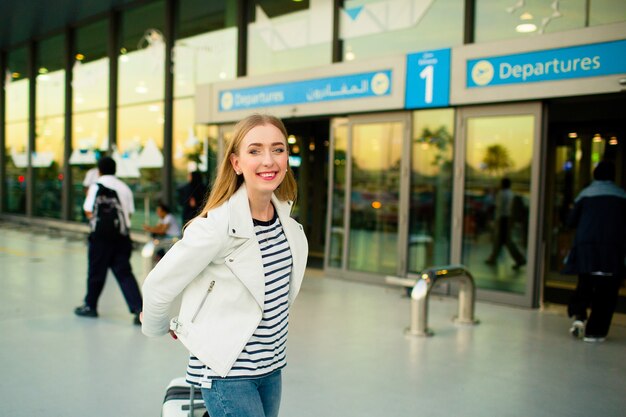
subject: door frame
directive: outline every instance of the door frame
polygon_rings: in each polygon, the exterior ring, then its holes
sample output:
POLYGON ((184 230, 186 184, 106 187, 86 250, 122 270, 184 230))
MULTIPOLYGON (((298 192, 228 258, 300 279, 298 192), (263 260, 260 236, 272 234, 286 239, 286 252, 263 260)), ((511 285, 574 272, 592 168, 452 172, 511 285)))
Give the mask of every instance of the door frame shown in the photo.
POLYGON ((349 115, 345 117, 332 118, 330 125, 330 139, 329 160, 334 162, 335 156, 335 119, 345 119, 347 128, 346 177, 344 204, 342 254, 342 263, 340 268, 329 266, 331 243, 333 181, 335 168, 333 163, 329 163, 328 200, 326 222, 326 241, 324 253, 324 269, 329 275, 346 279, 379 284, 384 283, 383 274, 349 270, 348 265, 350 234, 350 200, 352 188, 352 160, 353 126, 361 124, 368 124, 400 122, 404 124, 403 130, 401 167, 398 208, 398 236, 396 248, 397 260, 395 273, 399 276, 405 276, 407 265, 408 218, 410 183, 410 146, 411 112, 391 112, 360 115, 349 115))
POLYGON ((523 103, 474 106, 456 108, 456 123, 454 171, 454 183, 452 215, 451 264, 462 264, 463 226, 465 183, 465 163, 467 136, 467 119, 477 117, 534 115, 534 133, 533 150, 531 164, 531 181, 529 215, 528 240, 525 289, 523 294, 517 294, 485 289, 476 289, 477 299, 487 301, 527 307, 536 307, 538 303, 538 292, 542 287, 542 270, 543 259, 541 255, 542 247, 539 237, 540 224, 539 220, 543 213, 540 208, 541 191, 544 185, 541 181, 542 153, 543 136, 544 128, 542 106, 542 102, 527 102, 523 103))

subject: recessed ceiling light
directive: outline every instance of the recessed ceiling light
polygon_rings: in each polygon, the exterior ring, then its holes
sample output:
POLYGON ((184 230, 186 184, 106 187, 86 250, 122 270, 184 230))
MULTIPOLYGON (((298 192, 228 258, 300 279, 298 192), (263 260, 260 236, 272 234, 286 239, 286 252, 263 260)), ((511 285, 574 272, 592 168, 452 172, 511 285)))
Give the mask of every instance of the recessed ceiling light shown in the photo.
POLYGON ((537 30, 537 26, 535 24, 529 23, 526 23, 516 26, 516 32, 521 33, 528 33, 533 32, 537 30))

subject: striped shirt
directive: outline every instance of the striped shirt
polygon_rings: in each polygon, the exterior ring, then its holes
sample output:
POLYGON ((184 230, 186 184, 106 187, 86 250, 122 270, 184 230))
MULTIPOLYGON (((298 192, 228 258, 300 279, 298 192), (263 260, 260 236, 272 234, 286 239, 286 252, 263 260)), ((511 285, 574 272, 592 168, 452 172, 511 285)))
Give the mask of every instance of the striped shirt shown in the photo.
MULTIPOLYGON (((226 378, 249 378, 260 377, 282 368, 286 365, 286 346, 288 327, 289 312, 288 308, 289 280, 292 268, 292 258, 290 249, 281 224, 275 212, 273 220, 267 221, 254 220, 254 228, 259 244, 263 262, 265 278, 265 296, 264 309, 260 323, 234 364, 226 378)), ((193 355, 190 355, 186 378, 188 382, 197 385, 220 377, 193 355)))

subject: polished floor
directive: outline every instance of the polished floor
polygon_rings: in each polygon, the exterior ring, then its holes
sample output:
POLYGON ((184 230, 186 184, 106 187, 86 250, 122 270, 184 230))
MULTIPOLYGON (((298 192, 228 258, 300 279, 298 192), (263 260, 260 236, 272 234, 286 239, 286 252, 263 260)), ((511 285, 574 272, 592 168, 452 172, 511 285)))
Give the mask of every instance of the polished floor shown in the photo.
MULTIPOLYGON (((547 311, 521 309, 479 302, 475 313, 482 323, 472 327, 455 326, 450 319, 457 311, 454 299, 434 298, 430 304, 429 325, 436 334, 429 338, 406 338, 403 333, 409 319, 409 302, 401 290, 326 278, 320 270, 308 270, 302 291, 292 311, 287 366, 283 375, 282 417, 394 417, 398 416, 531 417, 622 417, 626 416, 626 326, 614 325, 605 344, 587 344, 569 337, 569 319, 558 309, 547 311)), ((71 311, 81 302, 85 286, 86 248, 83 238, 0 224, 0 417, 149 417, 159 417, 165 387, 171 379, 184 374, 188 353, 176 342, 168 338, 147 339, 133 323, 114 279, 109 277, 99 308, 99 319, 77 318, 71 311)), ((135 274, 142 279, 142 260, 139 250, 132 255, 135 274)))

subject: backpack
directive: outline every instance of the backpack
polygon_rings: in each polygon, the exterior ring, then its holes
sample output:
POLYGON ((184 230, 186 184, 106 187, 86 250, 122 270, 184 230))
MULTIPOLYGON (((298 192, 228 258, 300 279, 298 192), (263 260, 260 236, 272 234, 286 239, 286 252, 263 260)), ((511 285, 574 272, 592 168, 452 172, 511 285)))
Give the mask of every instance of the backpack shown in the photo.
POLYGON ((128 235, 128 228, 127 228, 122 207, 116 191, 106 187, 101 184, 97 184, 98 188, 95 198, 93 217, 91 223, 92 234, 99 239, 111 240, 119 237, 128 235))

